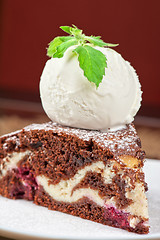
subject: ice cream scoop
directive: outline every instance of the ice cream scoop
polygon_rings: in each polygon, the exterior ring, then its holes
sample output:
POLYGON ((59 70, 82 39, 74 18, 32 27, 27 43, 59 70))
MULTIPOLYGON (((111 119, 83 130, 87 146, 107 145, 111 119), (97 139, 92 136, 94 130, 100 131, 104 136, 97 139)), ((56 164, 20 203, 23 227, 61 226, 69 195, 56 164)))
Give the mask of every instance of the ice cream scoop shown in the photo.
POLYGON ((46 62, 40 81, 40 94, 43 107, 46 113, 51 120, 60 124, 78 128, 101 130, 107 130, 108 128, 119 127, 133 121, 136 114, 140 107, 142 93, 138 77, 134 69, 129 62, 124 60, 121 55, 111 48, 94 47, 106 56, 107 62, 107 68, 105 68, 105 74, 98 88, 96 86, 93 82, 89 82, 87 78, 85 77, 82 69, 80 68, 77 55, 73 51, 77 46, 72 46, 67 49, 62 58, 52 58, 46 62))

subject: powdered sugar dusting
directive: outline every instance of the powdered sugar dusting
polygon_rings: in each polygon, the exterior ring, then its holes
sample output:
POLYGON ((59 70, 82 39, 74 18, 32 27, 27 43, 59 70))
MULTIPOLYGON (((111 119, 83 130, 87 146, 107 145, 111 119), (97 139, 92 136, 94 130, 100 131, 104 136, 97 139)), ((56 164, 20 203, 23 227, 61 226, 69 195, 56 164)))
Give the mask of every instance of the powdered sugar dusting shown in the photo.
POLYGON ((60 125, 56 123, 50 122, 46 123, 40 124, 34 124, 27 126, 21 130, 3 136, 1 138, 5 137, 6 138, 6 142, 3 146, 3 148, 7 148, 7 142, 11 140, 11 141, 15 142, 18 147, 19 143, 19 139, 17 135, 21 134, 21 131, 25 134, 25 132, 34 131, 53 131, 51 132, 56 133, 59 135, 63 135, 65 134, 78 137, 84 141, 91 141, 94 143, 98 144, 99 147, 109 150, 114 156, 115 159, 118 159, 118 156, 123 155, 130 155, 135 156, 136 154, 140 149, 137 142, 138 138, 136 131, 133 124, 130 124, 126 126, 127 127, 116 131, 111 130, 107 132, 103 132, 99 131, 89 130, 74 128, 72 128, 60 125))
POLYGON ((116 156, 124 154, 124 153, 130 155, 135 155, 136 153, 139 149, 137 142, 138 137, 135 129, 133 124, 130 124, 126 126, 127 127, 116 131, 111 131, 105 132, 90 130, 81 129, 66 127, 67 126, 62 126, 52 122, 47 122, 49 123, 39 124, 33 124, 28 126, 24 128, 24 131, 31 131, 37 130, 52 131, 58 133, 59 135, 63 134, 72 135, 76 136, 85 141, 89 141, 91 140, 96 143, 103 148, 107 148, 116 156))

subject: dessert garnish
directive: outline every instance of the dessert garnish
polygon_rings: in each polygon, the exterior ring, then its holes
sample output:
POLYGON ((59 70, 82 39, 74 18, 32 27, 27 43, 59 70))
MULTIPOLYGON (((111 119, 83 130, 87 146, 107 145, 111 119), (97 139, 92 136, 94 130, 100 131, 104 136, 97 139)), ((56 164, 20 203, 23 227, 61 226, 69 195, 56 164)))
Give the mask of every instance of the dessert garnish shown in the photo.
POLYGON ((74 27, 64 26, 59 27, 65 32, 69 34, 71 36, 62 36, 54 38, 49 44, 47 55, 54 58, 59 58, 63 57, 64 53, 68 48, 72 46, 77 45, 77 47, 72 51, 75 52, 78 56, 78 60, 81 68, 84 72, 84 76, 86 76, 89 81, 95 83, 97 88, 102 80, 104 74, 105 76, 105 69, 107 66, 107 60, 105 54, 104 54, 100 51, 92 47, 93 46, 106 47, 114 47, 119 45, 117 44, 105 43, 101 38, 100 36, 87 36, 79 29, 74 25, 71 25, 74 27))
POLYGON ((66 36, 56 37, 49 45, 48 54, 51 58, 47 61, 42 74, 40 84, 40 94, 43 107, 46 113, 52 121, 67 126, 80 128, 106 131, 110 128, 119 129, 132 122, 136 114, 140 107, 141 99, 141 88, 138 77, 134 69, 128 62, 123 59, 121 55, 110 47, 116 46, 116 44, 105 43, 99 36, 91 36, 89 37, 83 34, 81 30, 74 26, 73 27, 63 26, 60 28, 70 34, 70 36, 66 36))

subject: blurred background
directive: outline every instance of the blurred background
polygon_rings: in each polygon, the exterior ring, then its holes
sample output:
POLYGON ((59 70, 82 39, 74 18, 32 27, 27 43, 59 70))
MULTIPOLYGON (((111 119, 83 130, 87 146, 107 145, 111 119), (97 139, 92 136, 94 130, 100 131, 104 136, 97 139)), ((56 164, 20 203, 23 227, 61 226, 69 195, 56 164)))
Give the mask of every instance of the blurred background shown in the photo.
POLYGON ((39 81, 44 65, 47 60, 46 51, 48 44, 55 36, 65 34, 58 27, 62 25, 69 25, 74 24, 81 29, 88 35, 101 35, 105 42, 120 43, 116 50, 121 53, 124 58, 129 61, 136 70, 141 82, 143 93, 143 99, 142 106, 136 117, 135 122, 138 132, 142 140, 142 144, 147 153, 147 157, 160 159, 160 74, 160 49, 159 45, 160 39, 160 0, 154 0, 150 1, 144 0, 116 0, 112 1, 104 0, 99 1, 87 0, 76 1, 74 0, 63 1, 47 0, 0 0, 0 135, 13 131, 33 122, 43 122, 49 120, 45 114, 40 103, 39 90, 39 81))

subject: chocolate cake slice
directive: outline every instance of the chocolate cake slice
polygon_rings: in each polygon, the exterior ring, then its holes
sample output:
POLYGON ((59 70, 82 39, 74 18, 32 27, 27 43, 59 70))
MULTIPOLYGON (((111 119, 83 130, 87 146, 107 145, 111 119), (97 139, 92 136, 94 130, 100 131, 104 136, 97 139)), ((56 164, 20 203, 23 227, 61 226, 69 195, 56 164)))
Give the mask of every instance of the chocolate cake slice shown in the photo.
POLYGON ((0 140, 0 194, 5 197, 13 199, 24 199, 31 200, 36 204, 47 207, 52 210, 56 210, 100 223, 128 230, 134 232, 143 234, 149 232, 148 219, 148 213, 147 200, 145 194, 147 187, 142 169, 144 161, 144 153, 141 149, 141 144, 133 124, 126 125, 126 128, 120 130, 104 132, 64 127, 52 122, 42 124, 33 124, 21 130, 1 137, 0 140))

